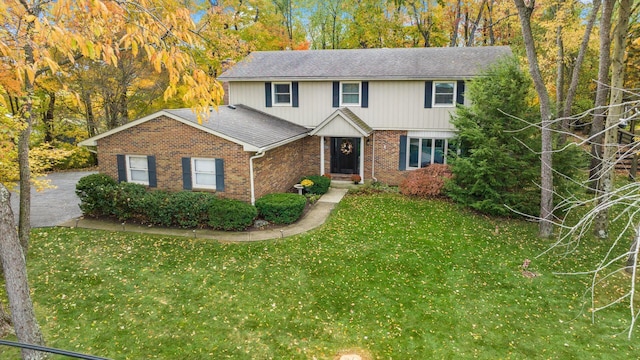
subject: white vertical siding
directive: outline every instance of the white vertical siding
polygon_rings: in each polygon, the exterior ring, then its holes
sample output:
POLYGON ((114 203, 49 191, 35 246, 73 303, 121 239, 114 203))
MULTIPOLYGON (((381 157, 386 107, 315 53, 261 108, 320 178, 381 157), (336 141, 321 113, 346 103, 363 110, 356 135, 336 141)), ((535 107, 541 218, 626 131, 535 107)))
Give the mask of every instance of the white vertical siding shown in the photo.
MULTIPOLYGON (((452 130, 449 120, 451 112, 455 111, 455 107, 445 108, 444 107, 424 109, 425 81, 398 81, 369 81, 369 108, 349 107, 352 111, 370 126, 377 130, 452 130)), ((314 81, 304 82, 300 81, 299 86, 299 108, 278 106, 266 107, 264 82, 234 82, 230 84, 230 104, 243 104, 256 109, 307 127, 314 127, 323 121, 337 109, 332 107, 332 81, 314 81)))

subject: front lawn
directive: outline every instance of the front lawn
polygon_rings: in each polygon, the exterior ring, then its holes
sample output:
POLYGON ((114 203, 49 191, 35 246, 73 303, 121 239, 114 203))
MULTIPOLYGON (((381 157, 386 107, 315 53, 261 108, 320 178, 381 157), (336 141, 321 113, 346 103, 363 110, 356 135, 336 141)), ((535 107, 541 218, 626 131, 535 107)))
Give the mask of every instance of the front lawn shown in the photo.
MULTIPOLYGON (((551 272, 581 269, 578 259, 587 265, 598 251, 583 252, 562 261, 552 256, 534 259, 550 242, 536 239, 537 224, 474 215, 446 202, 410 200, 398 195, 346 196, 327 223, 320 229, 309 234, 259 243, 225 244, 204 240, 62 228, 34 229, 28 263, 38 316, 48 345, 117 359, 334 359, 336 355, 352 350, 372 359, 426 359, 467 358, 506 359, 541 358, 548 359, 637 358, 640 351, 634 341, 626 340, 628 310, 620 305, 598 315, 593 325, 588 310, 581 307, 586 278, 553 275, 551 272), (529 269, 542 275, 534 278, 522 277, 520 266, 527 257, 533 261, 529 269)), ((18 354, 9 350, 0 348, 6 354, 18 354)))

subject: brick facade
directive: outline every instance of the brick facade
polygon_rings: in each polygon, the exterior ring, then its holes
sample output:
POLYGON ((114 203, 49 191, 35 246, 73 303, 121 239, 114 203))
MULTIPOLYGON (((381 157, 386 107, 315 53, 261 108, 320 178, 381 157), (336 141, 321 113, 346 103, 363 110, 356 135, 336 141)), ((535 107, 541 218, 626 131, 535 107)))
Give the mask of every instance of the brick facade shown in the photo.
POLYGON ((285 145, 272 150, 267 151, 263 157, 254 160, 255 192, 256 200, 265 194, 277 192, 286 192, 292 189, 293 185, 299 182, 301 177, 311 175, 319 175, 319 153, 320 141, 318 137, 307 137, 300 140, 285 145))
MULTIPOLYGON (((99 171, 117 179, 117 155, 154 155, 156 159, 157 188, 172 191, 183 190, 182 171, 182 157, 190 157, 216 158, 224 160, 225 188, 219 195, 249 202, 251 198, 249 178, 249 162, 254 153, 245 152, 242 146, 166 117, 159 117, 98 140, 98 155, 99 171)), ((264 158, 255 160, 256 180, 256 199, 268 192, 286 192, 299 180, 300 176, 312 173, 313 164, 317 164, 319 156, 319 147, 312 138, 306 138, 267 152, 264 158)))
MULTIPOLYGON (((370 136, 371 140, 367 148, 371 151, 375 143, 375 158, 374 175, 378 181, 391 185, 399 185, 406 176, 408 171, 399 171, 400 136, 407 135, 407 131, 376 131, 370 136)), ((365 153, 365 178, 370 178, 371 174, 371 161, 367 162, 367 156, 371 159, 371 154, 365 153)))

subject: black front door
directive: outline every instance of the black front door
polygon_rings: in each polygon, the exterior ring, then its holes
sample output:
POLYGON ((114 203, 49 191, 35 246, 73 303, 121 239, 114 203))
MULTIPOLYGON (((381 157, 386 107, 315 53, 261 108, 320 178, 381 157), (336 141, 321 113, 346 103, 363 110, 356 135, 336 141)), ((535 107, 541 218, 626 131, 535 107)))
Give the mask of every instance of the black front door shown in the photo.
POLYGON ((348 138, 333 137, 331 140, 332 147, 331 148, 331 173, 344 174, 359 174, 360 138, 356 138, 346 137, 348 138))

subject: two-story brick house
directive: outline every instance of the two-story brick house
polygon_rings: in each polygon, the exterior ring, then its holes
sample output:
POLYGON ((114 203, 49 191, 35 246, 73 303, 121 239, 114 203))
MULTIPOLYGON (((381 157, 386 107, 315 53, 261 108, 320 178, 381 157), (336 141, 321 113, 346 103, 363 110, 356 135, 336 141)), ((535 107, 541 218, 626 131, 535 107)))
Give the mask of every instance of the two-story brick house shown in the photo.
POLYGON ((375 180, 397 185, 407 172, 434 163, 445 163, 449 140, 455 134, 449 120, 457 104, 464 104, 465 83, 477 76, 486 66, 511 53, 509 47, 468 47, 464 48, 420 48, 255 52, 222 74, 219 79, 227 84, 229 106, 221 106, 208 120, 199 125, 193 113, 185 109, 161 111, 82 142, 86 146, 97 146, 100 171, 124 181, 135 181, 154 187, 174 190, 185 189, 216 191, 221 195, 252 202, 264 194, 289 190, 303 175, 330 174, 336 177, 358 174, 363 180, 375 180))

